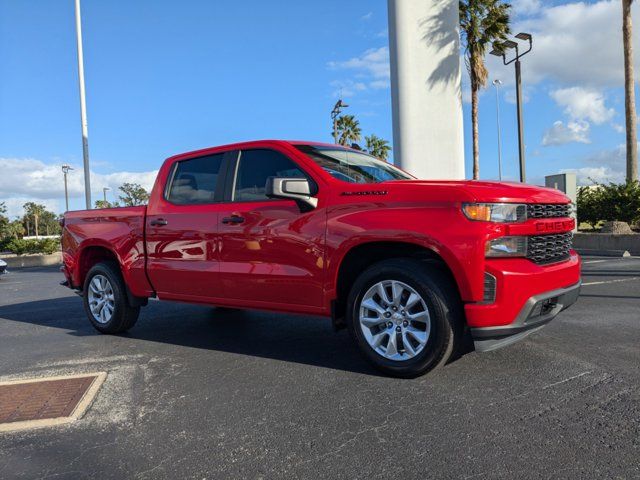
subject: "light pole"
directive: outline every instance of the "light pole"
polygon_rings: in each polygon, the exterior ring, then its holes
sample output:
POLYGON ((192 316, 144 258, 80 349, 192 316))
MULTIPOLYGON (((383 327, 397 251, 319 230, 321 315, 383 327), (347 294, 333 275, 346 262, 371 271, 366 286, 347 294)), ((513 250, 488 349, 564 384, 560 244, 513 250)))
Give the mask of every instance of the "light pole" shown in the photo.
POLYGON ((65 201, 66 209, 65 211, 69 211, 68 191, 67 180, 67 176, 69 171, 74 169, 69 165, 65 164, 61 166, 63 174, 64 180, 65 201))
POLYGON ((495 87, 496 93, 496 108, 497 130, 498 156, 499 180, 502 181, 502 157, 501 134, 500 117, 499 94, 499 89, 502 84, 501 80, 496 79, 492 82, 495 87))
POLYGON ((85 84, 84 79, 83 49, 82 44, 81 12, 80 9, 80 0, 75 0, 75 13, 77 41, 78 67, 79 85, 80 101, 83 156, 85 192, 86 209, 91 209, 90 167, 89 164, 88 139, 88 131, 86 113, 85 84))
POLYGON ((347 108, 349 106, 343 102, 340 98, 335 105, 331 113, 331 117, 333 124, 333 131, 334 143, 338 145, 338 139, 337 120, 343 108, 347 108))
POLYGON ((106 204, 107 201, 106 192, 110 190, 110 188, 108 187, 103 187, 103 199, 106 204))
POLYGON ((495 56, 502 57, 504 65, 508 65, 515 62, 516 95, 517 105, 518 136, 519 146, 520 182, 526 183, 525 147, 524 144, 524 130, 522 108, 521 64, 519 59, 532 50, 532 35, 527 33, 518 33, 515 38, 529 43, 528 49, 520 54, 518 42, 507 40, 501 43, 494 44, 494 48, 490 53, 495 56), (511 49, 515 49, 515 57, 507 62, 506 56, 506 52, 511 49))

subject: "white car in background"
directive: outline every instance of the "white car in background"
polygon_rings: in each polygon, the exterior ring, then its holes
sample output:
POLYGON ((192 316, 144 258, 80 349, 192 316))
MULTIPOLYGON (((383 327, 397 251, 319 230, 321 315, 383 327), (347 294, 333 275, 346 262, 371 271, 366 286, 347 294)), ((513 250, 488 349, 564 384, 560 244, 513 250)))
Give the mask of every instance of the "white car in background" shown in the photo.
POLYGON ((6 269, 7 267, 7 263, 0 259, 0 275, 7 273, 6 269))

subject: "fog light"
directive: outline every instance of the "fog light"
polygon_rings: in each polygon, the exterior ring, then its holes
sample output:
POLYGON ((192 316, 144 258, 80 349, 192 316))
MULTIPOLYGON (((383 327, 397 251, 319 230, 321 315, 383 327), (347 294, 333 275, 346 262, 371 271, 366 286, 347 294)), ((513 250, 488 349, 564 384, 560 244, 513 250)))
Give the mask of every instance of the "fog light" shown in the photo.
POLYGON ((527 252, 527 237, 521 236, 505 236, 487 242, 485 249, 486 257, 525 257, 527 252))
POLYGON ((494 303, 496 299, 496 283, 497 285, 496 277, 486 272, 485 271, 484 278, 484 290, 483 303, 490 304, 494 303))

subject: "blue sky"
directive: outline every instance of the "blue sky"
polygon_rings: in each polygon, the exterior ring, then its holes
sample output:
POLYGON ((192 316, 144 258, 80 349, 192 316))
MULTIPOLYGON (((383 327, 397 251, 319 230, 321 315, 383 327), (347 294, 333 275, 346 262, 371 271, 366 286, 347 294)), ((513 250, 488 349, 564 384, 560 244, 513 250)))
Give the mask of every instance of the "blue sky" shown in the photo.
MULTIPOLYGON (((94 198, 100 198, 103 185, 116 189, 123 181, 134 180, 149 186, 162 160, 175 153, 234 141, 262 138, 289 138, 331 141, 329 112, 341 91, 349 105, 348 113, 356 115, 365 134, 374 133, 390 140, 392 136, 388 65, 386 0, 264 1, 118 1, 82 0, 90 153, 92 162, 94 198)), ((617 180, 621 176, 623 107, 619 0, 576 2, 520 0, 514 2, 514 30, 527 29, 536 34, 536 48, 523 62, 526 97, 525 115, 529 178, 534 182, 563 169, 576 169, 582 179, 617 180)), ((0 164, 4 177, 0 195, 15 216, 26 200, 37 200, 60 212, 63 206, 61 163, 70 163, 78 168, 70 177, 72 209, 82 207, 81 152, 73 1, 0 0, 0 164)), ((512 71, 490 60, 491 76, 505 82, 501 95, 505 177, 517 177, 517 146, 512 71)), ((497 178, 497 153, 494 91, 488 89, 482 94, 480 116, 482 178, 497 178)), ((469 105, 465 102, 465 135, 467 139, 467 171, 470 171, 469 105)))

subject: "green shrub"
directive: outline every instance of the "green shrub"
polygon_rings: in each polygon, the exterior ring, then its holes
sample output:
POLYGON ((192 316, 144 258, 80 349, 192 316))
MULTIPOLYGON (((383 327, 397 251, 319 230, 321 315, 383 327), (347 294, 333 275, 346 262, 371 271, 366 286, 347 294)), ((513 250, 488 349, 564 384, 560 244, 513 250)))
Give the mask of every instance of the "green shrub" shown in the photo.
POLYGON ((579 190, 577 200, 578 223, 589 223, 594 228, 601 221, 619 221, 631 224, 640 222, 640 185, 637 181, 620 184, 598 185, 591 187, 584 187, 579 190))
POLYGON ((11 240, 12 239, 7 238, 5 239, 0 240, 0 252, 8 251, 9 250, 8 245, 11 240))
POLYGON ((12 239, 7 242, 5 248, 9 251, 18 255, 43 253, 46 254, 51 254, 59 250, 59 240, 55 239, 39 239, 41 240, 33 239, 28 240, 20 239, 12 239))
POLYGON ((596 226, 602 219, 602 211, 601 207, 602 201, 602 189, 599 185, 594 187, 583 187, 579 189, 577 197, 577 214, 578 224, 583 223, 588 223, 594 230, 596 226))
POLYGON ((601 211, 602 220, 607 221, 620 221, 632 224, 640 220, 640 183, 636 182, 629 182, 622 184, 611 184, 603 188, 602 192, 601 211))
POLYGON ((41 241, 41 243, 42 253, 47 254, 52 254, 59 250, 60 250, 60 240, 51 238, 47 239, 45 239, 41 241))

